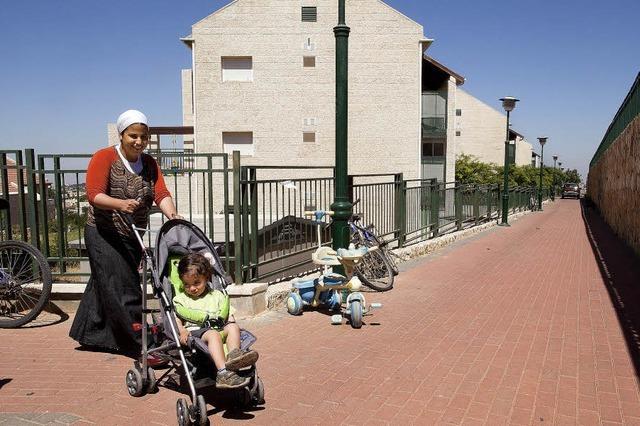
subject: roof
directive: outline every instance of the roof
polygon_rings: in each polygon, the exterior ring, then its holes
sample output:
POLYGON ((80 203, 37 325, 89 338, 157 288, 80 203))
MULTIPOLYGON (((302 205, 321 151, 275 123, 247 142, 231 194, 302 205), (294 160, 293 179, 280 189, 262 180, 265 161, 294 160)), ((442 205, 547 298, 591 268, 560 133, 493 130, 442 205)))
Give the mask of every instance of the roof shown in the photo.
POLYGON ((423 59, 427 62, 446 74, 452 77, 456 80, 456 85, 461 85, 465 83, 465 78, 439 62, 431 57, 423 54, 423 59))

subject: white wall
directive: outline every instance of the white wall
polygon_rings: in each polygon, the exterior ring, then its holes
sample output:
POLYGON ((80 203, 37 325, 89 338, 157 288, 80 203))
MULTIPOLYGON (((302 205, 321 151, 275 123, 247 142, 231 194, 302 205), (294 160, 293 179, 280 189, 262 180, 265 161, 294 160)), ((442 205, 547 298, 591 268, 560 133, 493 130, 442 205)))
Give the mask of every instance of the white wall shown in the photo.
MULTIPOLYGON (((333 0, 308 0, 303 5, 318 7, 318 22, 301 22, 301 2, 297 0, 239 0, 193 25, 192 36, 194 40, 196 149, 200 152, 222 152, 222 132, 253 132, 254 155, 241 158, 244 165, 333 165, 335 142, 335 38, 332 30, 337 22, 337 2, 333 0), (251 56, 253 67, 253 82, 222 82, 221 57, 251 56), (316 68, 303 67, 304 55, 316 55, 316 68), (316 142, 303 142, 303 131, 316 131, 316 142), (309 40, 315 46, 313 51, 304 49, 309 40), (315 118, 315 124, 304 123, 309 118, 315 118)), ((420 87, 422 27, 378 0, 351 0, 347 3, 346 20, 351 29, 349 46, 349 173, 404 172, 407 178, 419 177, 420 139, 420 87)))

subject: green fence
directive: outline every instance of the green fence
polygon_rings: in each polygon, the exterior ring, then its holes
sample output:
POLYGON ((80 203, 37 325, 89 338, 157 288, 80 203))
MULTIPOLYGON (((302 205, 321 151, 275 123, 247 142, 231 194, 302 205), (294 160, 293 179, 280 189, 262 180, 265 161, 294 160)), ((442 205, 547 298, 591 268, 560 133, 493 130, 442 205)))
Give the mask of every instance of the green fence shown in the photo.
MULTIPOLYGON (((334 167, 284 167, 242 166, 238 152, 231 158, 225 154, 197 154, 190 152, 154 152, 180 214, 201 228, 218 247, 227 269, 238 283, 254 281, 275 281, 314 270, 309 257, 317 245, 315 224, 303 212, 318 209, 330 210, 334 194, 334 167)), ((18 239, 31 242, 45 254, 58 281, 85 281, 89 271, 83 233, 88 205, 84 184, 87 166, 91 156, 82 154, 49 154, 36 156, 33 150, 0 150, 0 196, 10 200, 10 209, 0 216, 0 239, 18 239)), ((366 224, 371 223, 393 247, 401 247, 498 219, 501 214, 501 187, 438 182, 434 180, 406 179, 400 174, 349 175, 351 201, 359 200, 354 211, 360 214, 366 224)), ((537 198, 537 188, 510 188, 509 206, 510 214, 532 208, 537 198)), ((157 230, 164 222, 163 216, 156 207, 149 216, 150 230, 157 230)), ((323 230, 323 243, 331 244, 331 233, 328 227, 323 230)), ((155 235, 147 232, 145 239, 150 246, 154 245, 155 235)), ((542 196, 549 197, 549 189, 542 196)))
POLYGON ((620 107, 615 115, 604 136, 590 163, 590 168, 594 166, 604 153, 634 118, 640 114, 640 74, 639 72, 631 88, 620 107))

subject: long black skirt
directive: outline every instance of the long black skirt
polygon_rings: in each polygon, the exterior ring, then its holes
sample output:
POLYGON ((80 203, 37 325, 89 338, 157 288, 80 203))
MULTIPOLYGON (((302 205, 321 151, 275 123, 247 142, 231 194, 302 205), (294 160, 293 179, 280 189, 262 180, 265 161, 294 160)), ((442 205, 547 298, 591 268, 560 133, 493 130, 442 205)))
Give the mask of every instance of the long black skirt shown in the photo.
POLYGON ((139 350, 141 345, 141 332, 133 330, 132 324, 141 322, 141 299, 142 295, 138 270, 142 253, 136 241, 124 238, 114 232, 102 233, 96 227, 87 225, 85 229, 85 240, 89 258, 91 274, 70 331, 69 335, 81 345, 132 354, 139 350))

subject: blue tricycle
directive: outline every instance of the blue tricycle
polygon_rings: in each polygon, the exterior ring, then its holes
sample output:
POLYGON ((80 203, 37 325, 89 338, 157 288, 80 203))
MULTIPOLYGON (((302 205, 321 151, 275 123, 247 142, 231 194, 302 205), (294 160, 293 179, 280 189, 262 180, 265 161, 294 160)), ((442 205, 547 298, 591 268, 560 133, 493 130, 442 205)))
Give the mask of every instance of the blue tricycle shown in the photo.
POLYGON ((359 291, 362 285, 358 277, 353 275, 355 266, 367 252, 378 249, 375 247, 362 247, 356 248, 352 245, 347 249, 339 249, 335 252, 331 247, 323 246, 322 242, 321 229, 324 224, 322 220, 325 216, 333 216, 333 211, 319 211, 304 212, 305 216, 314 216, 317 230, 318 247, 312 255, 313 264, 323 266, 323 273, 316 278, 295 279, 292 283, 292 288, 287 298, 287 309, 290 314, 295 315, 301 314, 304 307, 309 306, 314 308, 323 307, 333 311, 340 311, 339 314, 332 315, 331 320, 332 324, 342 324, 343 318, 347 318, 353 328, 361 328, 363 321, 363 316, 370 314, 371 309, 381 307, 381 303, 373 303, 367 307, 364 294, 359 291), (329 271, 329 266, 343 265, 346 276, 335 273, 329 271))

